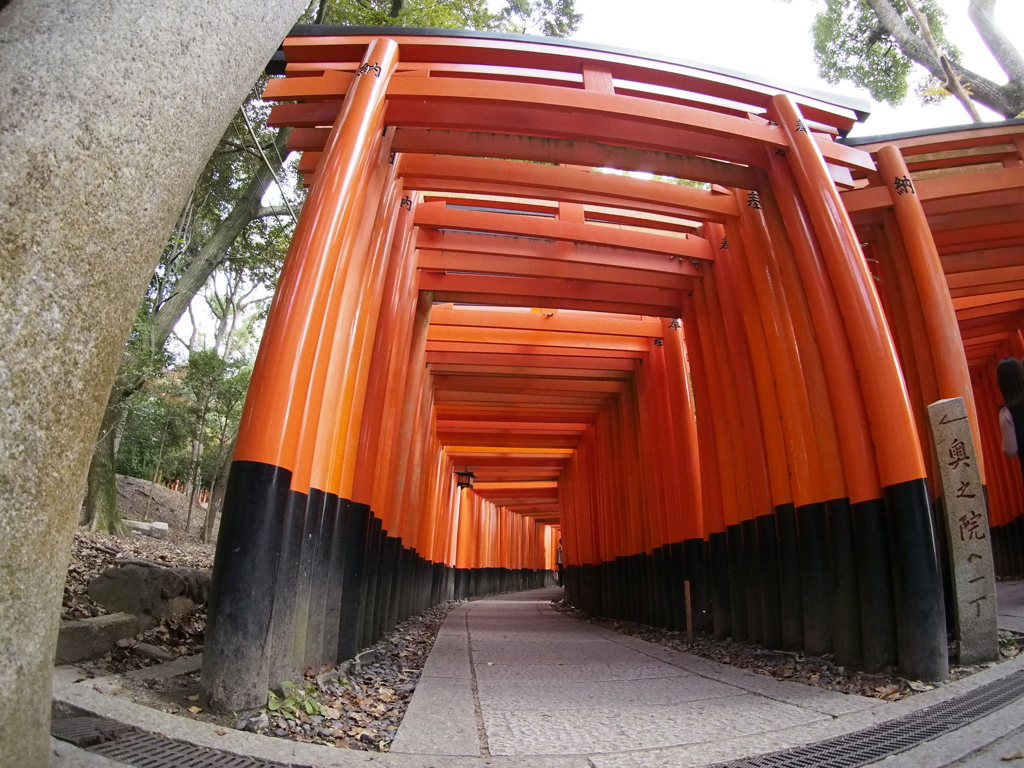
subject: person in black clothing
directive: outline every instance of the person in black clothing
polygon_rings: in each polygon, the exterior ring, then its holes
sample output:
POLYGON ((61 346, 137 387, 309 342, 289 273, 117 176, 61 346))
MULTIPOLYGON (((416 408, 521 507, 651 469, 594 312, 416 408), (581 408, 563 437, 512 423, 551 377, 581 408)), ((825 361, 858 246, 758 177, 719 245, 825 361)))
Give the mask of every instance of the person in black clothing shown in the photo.
POLYGON ((556 565, 557 573, 556 577, 557 581, 557 586, 562 587, 564 586, 563 577, 563 557, 562 542, 560 538, 556 550, 556 565))
POLYGON ((1024 459, 1019 450, 1024 444, 1024 366, 1021 361, 1014 358, 1005 358, 997 365, 997 381, 1005 402, 999 412, 999 421, 1003 451, 1009 457, 1017 456, 1021 462, 1022 476, 1024 476, 1024 459))

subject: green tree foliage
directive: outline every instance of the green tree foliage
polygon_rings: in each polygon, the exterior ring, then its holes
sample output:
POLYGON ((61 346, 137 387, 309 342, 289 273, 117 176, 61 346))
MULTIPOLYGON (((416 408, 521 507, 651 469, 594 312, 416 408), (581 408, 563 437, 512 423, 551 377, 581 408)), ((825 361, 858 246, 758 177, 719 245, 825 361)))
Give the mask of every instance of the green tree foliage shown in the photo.
POLYGON ((490 11, 488 0, 451 0, 445 3, 438 0, 325 0, 312 6, 308 19, 320 23, 360 26, 398 26, 428 28, 471 29, 485 31, 539 34, 555 37, 568 37, 576 31, 582 19, 575 11, 574 0, 506 0, 505 5, 496 11, 490 11))
POLYGON ((813 28, 814 48, 820 76, 831 83, 852 82, 867 89, 876 100, 896 106, 904 101, 912 85, 925 103, 963 87, 962 100, 983 104, 1004 117, 1013 117, 1024 111, 1024 59, 995 22, 994 11, 996 0, 969 0, 968 12, 977 32, 1007 77, 1006 84, 999 84, 962 66, 960 52, 946 35, 946 15, 936 0, 819 0, 824 8, 816 17, 813 28), (923 69, 924 79, 913 83, 917 67, 923 69), (927 23, 920 23, 912 4, 927 23))
MULTIPOLYGON (((856 0, 828 0, 825 10, 817 15, 813 29, 815 55, 821 76, 832 84, 849 81, 865 87, 875 100, 896 106, 903 102, 908 92, 908 80, 914 68, 913 62, 903 55, 895 40, 879 28, 877 16, 867 3, 856 0)), ((926 7, 934 27, 942 28, 937 14, 943 13, 930 2, 926 7)), ((916 22, 911 18, 910 22, 916 29, 916 22)))

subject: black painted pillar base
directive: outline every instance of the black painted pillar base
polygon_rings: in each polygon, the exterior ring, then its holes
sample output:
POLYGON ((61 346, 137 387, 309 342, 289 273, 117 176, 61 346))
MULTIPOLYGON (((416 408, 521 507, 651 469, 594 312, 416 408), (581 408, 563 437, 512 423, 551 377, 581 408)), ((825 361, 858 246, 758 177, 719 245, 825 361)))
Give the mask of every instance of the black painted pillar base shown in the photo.
POLYGON ((685 576, 685 580, 690 581, 692 618, 694 631, 711 634, 714 630, 712 611, 711 586, 708 567, 709 555, 709 544, 703 539, 688 539, 683 541, 685 576))
POLYGON ((763 644, 769 648, 777 649, 782 647, 782 635, 779 560, 777 545, 776 522, 773 513, 757 517, 755 522, 757 541, 760 557, 762 621, 763 644))
POLYGON ((800 651, 804 648, 803 625, 803 605, 801 588, 799 539, 794 505, 788 503, 775 506, 775 515, 778 550, 782 640, 782 649, 792 651, 800 651))
POLYGON ((911 679, 938 681, 948 679, 948 656, 944 602, 926 479, 920 479, 883 488, 888 516, 892 557, 899 672, 911 679))
POLYGON ((742 530, 739 524, 727 527, 726 534, 728 553, 728 571, 729 575, 731 636, 733 640, 739 642, 747 640, 749 636, 747 617, 746 565, 742 530))
POLYGON ((863 661, 861 639, 861 626, 855 543, 851 506, 847 498, 826 501, 828 517, 828 533, 830 545, 832 580, 832 611, 833 646, 836 663, 849 668, 861 668, 863 661))
POLYGON ((852 512, 856 543, 857 571, 861 614, 863 667, 868 672, 881 672, 897 663, 896 642, 896 625, 888 529, 884 500, 878 499, 852 504, 852 512))
POLYGON ((211 586, 202 673, 202 685, 211 709, 222 712, 234 711, 262 706, 267 698, 271 622, 286 500, 292 473, 279 467, 252 462, 237 461, 232 464, 228 480, 211 586))
POLYGON ((367 527, 365 568, 362 588, 363 594, 360 608, 359 627, 359 648, 366 648, 376 640, 374 620, 379 576, 382 536, 381 521, 371 514, 367 527))
POLYGON ((723 639, 730 636, 732 632, 731 620, 729 556, 727 536, 725 532, 711 533, 709 539, 713 632, 716 639, 723 639))
POLYGON ((304 661, 300 673, 309 667, 317 668, 327 661, 323 654, 323 646, 330 568, 330 549, 337 517, 338 499, 337 495, 311 490, 310 495, 312 499, 315 492, 322 497, 319 529, 316 533, 316 545, 313 554, 313 568, 310 579, 309 608, 307 620, 306 641, 303 657, 304 661))
POLYGON ((343 570, 338 625, 337 662, 353 658, 361 646, 360 627, 359 620, 364 594, 366 567, 366 543, 371 515, 369 505, 352 502, 348 505, 347 521, 343 546, 343 570))
POLYGON ((293 646, 294 626, 297 603, 299 569, 308 499, 307 495, 288 490, 286 494, 286 500, 281 515, 281 537, 277 571, 273 596, 274 600, 271 619, 270 657, 268 675, 269 687, 276 687, 282 682, 294 679, 293 646))
MULTIPOLYGON (((679 631, 686 631, 686 616, 685 583, 687 579, 686 573, 685 550, 684 542, 680 541, 666 545, 666 553, 668 566, 666 594, 671 625, 670 628, 679 631)), ((691 583, 691 603, 693 595, 693 587, 691 583)))
POLYGON ((753 519, 741 521, 740 527, 742 531, 744 562, 744 572, 746 583, 746 600, 748 637, 752 642, 763 643, 763 626, 762 607, 763 601, 761 564, 757 533, 757 522, 753 519))
POLYGON ((327 605, 324 620, 323 646, 321 654, 324 662, 328 664, 337 663, 345 567, 344 561, 351 503, 344 499, 338 499, 333 531, 329 549, 329 566, 327 596, 327 605))
POLYGON ((829 559, 829 545, 826 506, 823 502, 801 506, 796 509, 798 525, 805 653, 812 656, 820 656, 832 652, 832 583, 829 559))

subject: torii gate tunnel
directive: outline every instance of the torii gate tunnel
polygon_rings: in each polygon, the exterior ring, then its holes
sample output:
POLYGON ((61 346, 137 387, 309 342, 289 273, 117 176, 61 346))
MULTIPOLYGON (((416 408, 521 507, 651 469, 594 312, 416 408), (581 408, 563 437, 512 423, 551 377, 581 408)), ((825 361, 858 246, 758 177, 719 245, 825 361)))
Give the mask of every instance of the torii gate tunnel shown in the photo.
POLYGON ((268 686, 352 655, 404 618, 442 600, 550 585, 561 540, 568 601, 592 613, 685 628, 687 583, 695 629, 815 655, 833 652, 839 664, 876 671, 894 663, 911 678, 943 679, 948 673, 942 525, 930 496, 941 488, 924 406, 941 398, 962 397, 985 459, 997 571, 1020 572, 1021 472, 999 452, 992 364, 1002 354, 1024 355, 1018 321, 1024 308, 1023 121, 861 145, 838 141, 864 113, 859 104, 687 64, 547 39, 421 30, 298 27, 283 45, 286 75, 266 86, 271 125, 292 128, 289 143, 310 190, 274 298, 237 441, 218 544, 202 677, 213 707, 238 709, 262 704, 268 686), (456 471, 475 474, 473 488, 458 487, 456 471), (645 171, 652 179, 602 171, 645 171))

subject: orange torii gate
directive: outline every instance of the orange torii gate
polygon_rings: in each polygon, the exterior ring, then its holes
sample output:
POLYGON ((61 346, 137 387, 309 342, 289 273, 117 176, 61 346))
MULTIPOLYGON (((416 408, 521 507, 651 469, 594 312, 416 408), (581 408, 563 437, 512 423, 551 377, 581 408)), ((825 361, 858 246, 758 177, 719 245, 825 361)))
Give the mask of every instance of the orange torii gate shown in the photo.
MULTIPOLYGON (((964 396, 976 426, 971 372, 938 256, 956 235, 931 235, 928 209, 906 205, 903 158, 893 146, 857 148, 838 141, 864 113, 860 105, 688 64, 548 39, 430 30, 298 27, 283 45, 285 77, 267 83, 272 125, 293 127, 290 143, 310 191, 275 296, 239 433, 219 538, 202 675, 212 706, 237 709, 261 703, 268 685, 353 654, 411 613, 447 599, 550 584, 561 540, 568 599, 591 612, 683 628, 688 620, 682 584, 689 581, 696 629, 814 654, 833 652, 840 664, 878 670, 894 663, 911 678, 942 679, 947 674, 945 609, 929 486, 937 488, 921 409, 938 396, 964 396), (927 318, 908 322, 889 287, 881 292, 860 243, 901 252, 900 297, 915 292, 927 318), (601 172, 601 168, 657 174, 652 179, 601 172), (866 235, 885 216, 885 239, 866 235), (925 369, 936 383, 934 392, 921 387, 925 369), (456 481, 456 472, 472 472, 477 482, 456 481)), ((984 337, 1007 330, 1021 308, 1006 308, 984 337)))
MULTIPOLYGON (((844 202, 871 256, 889 323, 894 332, 916 417, 923 424, 925 406, 951 390, 945 356, 957 345, 954 361, 966 360, 980 419, 976 431, 987 470, 987 491, 997 574, 1007 576, 1024 574, 1022 531, 1024 500, 1019 461, 1003 456, 996 417, 1002 398, 994 377, 996 363, 1004 357, 1024 357, 1024 342, 1021 338, 1024 270, 1024 119, 993 125, 918 132, 854 142, 882 158, 883 151, 889 153, 889 173, 913 176, 913 187, 935 247, 938 263, 927 261, 899 236, 908 223, 906 211, 892 210, 876 180, 861 189, 843 193, 844 202), (954 312, 960 335, 946 343, 939 337, 954 312)), ((933 487, 938 487, 937 469, 933 466, 928 469, 933 487)))

